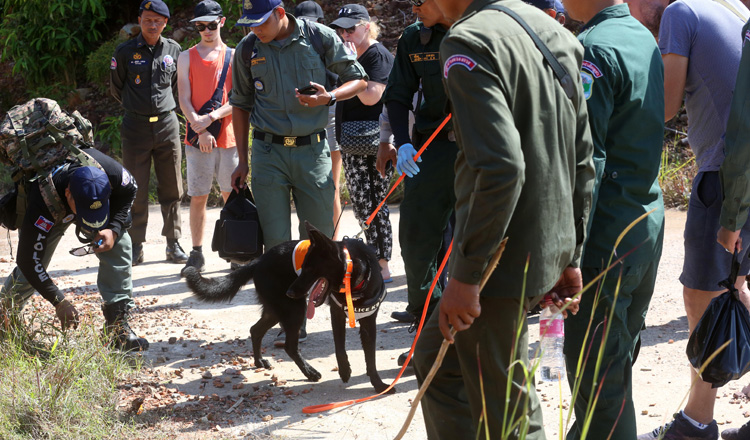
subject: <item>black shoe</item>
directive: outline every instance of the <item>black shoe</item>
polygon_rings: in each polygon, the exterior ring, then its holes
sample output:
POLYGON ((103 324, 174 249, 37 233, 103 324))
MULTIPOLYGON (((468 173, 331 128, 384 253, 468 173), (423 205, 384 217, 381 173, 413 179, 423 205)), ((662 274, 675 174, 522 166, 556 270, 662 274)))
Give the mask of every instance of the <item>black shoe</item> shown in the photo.
POLYGON ((721 433, 721 438, 725 440, 745 440, 750 439, 750 421, 739 428, 732 428, 725 430, 721 433))
POLYGON ((716 440, 719 436, 718 427, 715 420, 710 423, 706 428, 700 429, 687 420, 681 413, 675 413, 673 421, 646 434, 639 435, 636 440, 654 440, 658 439, 665 440, 716 440))
POLYGON ((144 259, 144 255, 142 243, 138 243, 140 244, 133 244, 132 249, 132 266, 135 266, 140 264, 143 263, 144 259))
POLYGON ((205 266, 205 259, 201 251, 191 250, 190 255, 186 263, 186 265, 181 271, 181 276, 184 276, 183 271, 188 267, 192 267, 196 268, 200 272, 204 271, 205 266))
POLYGON ((188 258, 184 251, 177 240, 172 241, 167 239, 166 256, 166 261, 172 261, 173 263, 182 264, 187 262, 188 258))
POLYGON ((395 312, 392 312, 390 316, 391 316, 391 318, 399 322, 406 323, 411 323, 414 321, 414 317, 411 313, 404 311, 399 311, 395 312))
POLYGON ((111 304, 102 306, 102 310, 105 318, 105 324, 104 331, 106 336, 110 338, 112 343, 116 349, 123 351, 144 351, 148 349, 149 343, 145 338, 141 338, 136 335, 130 327, 128 322, 129 308, 129 300, 124 300, 111 304))
MULTIPOLYGON (((410 350, 407 350, 407 351, 399 355, 397 362, 399 367, 403 366, 406 361, 409 354, 410 350)), ((412 363, 410 362, 409 366, 412 366, 412 363)))

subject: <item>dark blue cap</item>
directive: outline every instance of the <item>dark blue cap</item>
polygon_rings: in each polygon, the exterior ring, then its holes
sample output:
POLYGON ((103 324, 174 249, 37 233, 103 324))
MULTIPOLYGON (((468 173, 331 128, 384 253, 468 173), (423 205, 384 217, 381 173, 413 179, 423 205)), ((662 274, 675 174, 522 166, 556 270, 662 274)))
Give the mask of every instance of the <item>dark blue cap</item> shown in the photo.
POLYGON ((221 5, 212 0, 202 0, 194 9, 194 18, 189 22, 211 22, 215 21, 223 16, 223 11, 221 5))
POLYGON ((312 0, 307 0, 300 3, 295 7, 294 12, 295 17, 300 18, 307 18, 313 21, 324 18, 324 14, 322 9, 320 5, 316 2, 312 0))
POLYGON ((275 9, 281 5, 281 0, 243 0, 243 9, 241 18, 237 21, 236 25, 250 27, 260 26, 268 19, 275 9))
POLYGON ((143 0, 140 6, 140 12, 147 10, 154 12, 167 18, 170 18, 170 14, 169 10, 167 6, 163 1, 159 0, 143 0))
POLYGON ((555 1, 556 0, 524 0, 524 2, 543 10, 547 9, 551 9, 556 10, 555 1))
POLYGON ((74 170, 71 174, 68 187, 74 200, 76 208, 76 215, 81 227, 93 231, 97 231, 103 229, 108 225, 109 207, 109 200, 111 192, 111 188, 109 180, 106 174, 98 168, 93 166, 86 166, 74 170))

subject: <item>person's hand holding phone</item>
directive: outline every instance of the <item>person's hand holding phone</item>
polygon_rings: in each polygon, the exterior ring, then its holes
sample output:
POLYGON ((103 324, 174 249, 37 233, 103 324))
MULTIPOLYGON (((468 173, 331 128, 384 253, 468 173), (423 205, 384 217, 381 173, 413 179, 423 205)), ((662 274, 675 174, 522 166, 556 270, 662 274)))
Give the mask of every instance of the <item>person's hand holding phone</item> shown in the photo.
POLYGON ((310 81, 310 85, 295 89, 295 96, 303 107, 314 107, 322 105, 327 105, 331 98, 331 96, 322 85, 310 81))

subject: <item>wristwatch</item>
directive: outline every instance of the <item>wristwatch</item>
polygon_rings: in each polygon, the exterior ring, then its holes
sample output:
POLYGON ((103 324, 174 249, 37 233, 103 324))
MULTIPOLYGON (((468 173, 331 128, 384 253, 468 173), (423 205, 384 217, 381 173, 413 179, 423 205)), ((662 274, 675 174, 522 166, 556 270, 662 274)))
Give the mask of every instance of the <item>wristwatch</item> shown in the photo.
POLYGON ((336 97, 334 92, 330 92, 330 99, 328 103, 327 102, 327 106, 331 106, 335 105, 336 101, 336 97))

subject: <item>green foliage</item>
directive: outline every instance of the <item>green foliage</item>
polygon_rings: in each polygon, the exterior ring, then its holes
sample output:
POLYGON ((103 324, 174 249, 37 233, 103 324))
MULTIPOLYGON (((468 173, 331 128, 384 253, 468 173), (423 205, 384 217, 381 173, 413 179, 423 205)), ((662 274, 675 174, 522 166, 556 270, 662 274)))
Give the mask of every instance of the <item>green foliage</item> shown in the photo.
POLYGON ((0 382, 0 439, 130 439, 135 433, 134 428, 119 421, 116 407, 118 399, 116 384, 132 371, 127 358, 108 350, 99 339, 99 330, 90 323, 84 323, 79 330, 62 333, 48 322, 35 322, 36 317, 26 322, 14 312, 1 313, 0 326, 0 376, 7 379, 0 382))
POLYGON ((96 50, 88 55, 85 64, 87 79, 105 93, 108 86, 108 81, 110 73, 110 67, 111 59, 117 46, 124 41, 120 36, 105 42, 99 46, 96 50))
POLYGON ((94 131, 96 140, 108 146, 110 151, 110 155, 114 157, 121 157, 122 144, 120 131, 123 117, 121 116, 109 116, 104 119, 94 131))
POLYGON ((664 203, 666 207, 671 207, 683 209, 687 209, 692 189, 692 181, 697 172, 697 167, 694 156, 686 142, 679 140, 678 135, 683 135, 685 134, 677 132, 673 139, 666 139, 665 146, 661 156, 661 165, 658 178, 660 186, 662 190, 664 203))
POLYGON ((77 69, 84 62, 85 56, 102 36, 100 30, 106 18, 106 11, 102 0, 5 0, 3 6, 5 15, 0 26, 0 43, 3 47, 2 59, 14 61, 13 74, 21 74, 33 85, 54 81, 61 81, 68 85, 75 86, 77 69))

